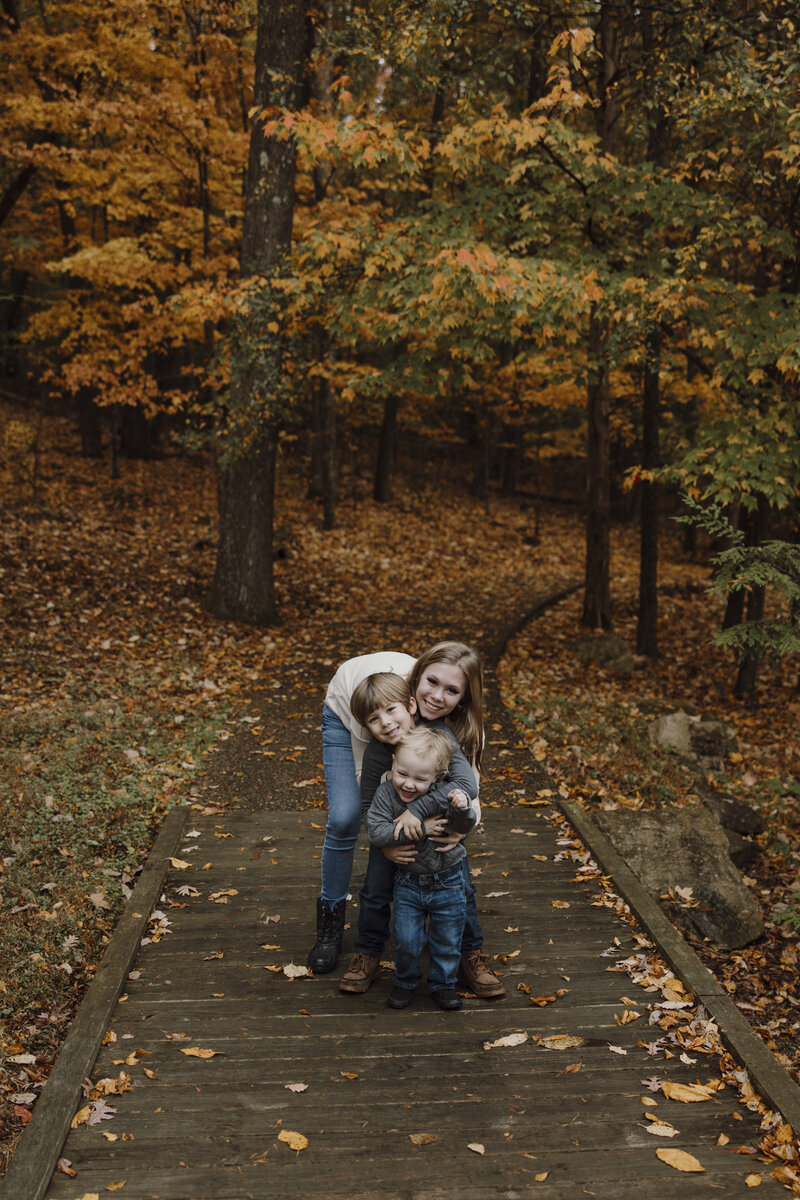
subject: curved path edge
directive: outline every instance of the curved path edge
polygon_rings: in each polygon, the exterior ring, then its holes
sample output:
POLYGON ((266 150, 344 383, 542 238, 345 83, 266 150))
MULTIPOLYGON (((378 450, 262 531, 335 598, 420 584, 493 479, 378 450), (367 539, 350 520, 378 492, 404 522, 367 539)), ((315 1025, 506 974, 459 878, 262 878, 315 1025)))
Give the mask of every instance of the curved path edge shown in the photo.
MULTIPOLYGON (((620 854, 577 802, 554 797, 554 802, 605 873, 613 877, 617 890, 656 945, 659 951, 684 984, 702 1004, 718 1028, 723 1041, 733 1056, 748 1073, 757 1091, 800 1136, 800 1089, 749 1023, 713 974, 702 962, 620 854)), ((582 585, 574 583, 543 598, 499 633, 488 655, 492 669, 496 667, 510 640, 528 624, 582 585)))
POLYGON ((800 1135, 800 1090, 730 998, 716 978, 702 962, 609 840, 577 802, 556 798, 555 803, 606 874, 612 876, 617 890, 636 917, 652 938, 661 954, 685 985, 703 1005, 711 1018, 718 1026, 721 1037, 734 1057, 747 1071, 756 1089, 796 1132, 800 1135))
POLYGON ((178 805, 167 813, 139 878, 112 935, 99 966, 79 1007, 77 1014, 17 1147, 5 1177, 0 1183, 0 1200, 41 1200, 48 1186, 69 1128, 83 1081, 91 1072, 103 1037, 146 929, 149 916, 161 892, 171 858, 175 853, 190 809, 178 805))

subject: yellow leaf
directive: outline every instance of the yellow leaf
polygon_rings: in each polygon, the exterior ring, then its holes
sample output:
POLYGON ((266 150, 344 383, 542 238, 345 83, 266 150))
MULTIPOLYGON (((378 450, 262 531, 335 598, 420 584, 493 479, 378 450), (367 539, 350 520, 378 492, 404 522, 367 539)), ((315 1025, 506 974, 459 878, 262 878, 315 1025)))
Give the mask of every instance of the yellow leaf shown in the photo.
POLYGON ((205 1059, 208 1059, 218 1054, 224 1053, 208 1049, 201 1049, 197 1047, 187 1048, 189 1049, 182 1048, 180 1052, 187 1056, 205 1059))
POLYGON ((70 1127, 74 1129, 87 1122, 93 1110, 90 1104, 79 1109, 73 1118, 70 1127))
POLYGON ((705 1101, 709 1100, 716 1089, 713 1083, 706 1085, 695 1084, 685 1085, 666 1080, 662 1085, 662 1091, 668 1098, 688 1103, 705 1101))
POLYGON ((481 1155, 485 1154, 485 1146, 479 1143, 470 1143, 467 1148, 471 1151, 477 1154, 481 1155))
POLYGON ((551 901, 551 906, 555 908, 564 909, 571 907, 570 902, 558 900, 551 901))
POLYGON ((585 1040, 582 1036, 574 1035, 561 1034, 557 1035, 551 1035, 543 1038, 542 1043, 547 1049, 560 1050, 570 1049, 584 1044, 585 1040))
POLYGON ((657 1158, 681 1172, 702 1172, 706 1170, 696 1157, 684 1151, 674 1148, 661 1148, 656 1151, 657 1158))
POLYGON ((351 1080, 358 1079, 358 1074, 350 1072, 340 1071, 340 1076, 351 1080))
POLYGON ((261 948, 268 950, 275 950, 280 949, 280 944, 261 944, 261 948))
POLYGON ((762 1176, 754 1173, 751 1173, 745 1179, 746 1185, 751 1188, 760 1186, 762 1182, 762 1176))
POLYGON ((191 866, 190 862, 173 857, 169 857, 170 864, 177 870, 183 870, 187 869, 191 866))
POLYGON ((289 1147, 299 1153, 307 1147, 309 1143, 307 1138, 301 1133, 295 1131, 281 1130, 278 1135, 278 1140, 289 1145, 289 1147))
POLYGON ((730 1142, 730 1138, 725 1134, 721 1133, 718 1138, 716 1144, 719 1145, 725 1145, 730 1142))
POLYGON ((106 1131, 102 1131, 102 1135, 106 1140, 110 1142, 114 1142, 118 1140, 119 1135, 106 1131))
POLYGON ((126 1184, 126 1180, 121 1180, 121 1181, 109 1183, 105 1190, 113 1192, 122 1189, 126 1184))
POLYGON ((540 1182, 544 1181, 548 1178, 549 1172, 541 1172, 534 1175, 535 1181, 540 1182))
POLYGON ((409 1135, 409 1140, 415 1145, 425 1145, 437 1141, 437 1135, 429 1133, 421 1133, 419 1134, 413 1134, 409 1135))
POLYGON ((150 1079, 155 1080, 158 1076, 158 1072, 154 1070, 144 1067, 143 1070, 144 1074, 150 1079))

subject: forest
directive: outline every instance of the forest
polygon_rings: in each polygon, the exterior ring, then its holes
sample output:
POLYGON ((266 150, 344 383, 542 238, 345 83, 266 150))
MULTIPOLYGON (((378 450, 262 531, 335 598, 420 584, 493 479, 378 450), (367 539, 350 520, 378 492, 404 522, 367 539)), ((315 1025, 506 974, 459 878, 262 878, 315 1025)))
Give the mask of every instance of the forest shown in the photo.
MULTIPOLYGON (((2 696, 12 715, 1 802, 12 848, 3 860, 4 898, 19 927, 3 952, 2 973, 25 982, 13 1005, 1 984, 13 1048, 36 1051, 44 1074, 159 817, 184 794, 227 709, 265 667, 299 678, 311 643, 330 656, 361 652, 372 630, 436 637, 443 615, 418 573, 473 571, 466 631, 520 615, 536 582, 577 588, 574 614, 551 628, 554 678, 573 634, 617 630, 629 640, 651 691, 714 706, 756 750, 728 783, 768 813, 772 856, 758 870, 768 898, 800 928, 796 734, 800 599, 800 21, 785 0, 645 1, 326 0, 0 0, 0 448, 4 517, 0 610, 11 663, 2 696), (31 918, 50 902, 57 847, 25 846, 45 828, 29 803, 40 795, 95 823, 93 840, 60 843, 70 900, 45 939, 31 918), (91 810, 66 777, 93 779, 99 756, 119 759, 91 810), (377 597, 347 611, 375 569, 391 615, 377 618, 377 597), (97 882, 98 858, 117 874, 97 882), (160 767, 141 748, 159 744, 160 767)), ((772 988, 784 951, 779 920, 754 958, 737 959, 751 1007, 772 988)), ((590 803, 596 789, 579 774, 565 735, 530 734, 535 752, 590 803)), ((584 749, 617 794, 635 795, 637 786, 585 733, 584 749)), ((763 1019, 785 1034, 796 1002, 782 975, 783 1005, 763 1019)), ((621 711, 621 697, 594 675, 579 723, 602 693, 621 711)), ((536 683, 545 706, 560 700, 546 663, 536 683)), ((21 1100, 3 1138, 17 1137, 27 1108, 21 1100)))

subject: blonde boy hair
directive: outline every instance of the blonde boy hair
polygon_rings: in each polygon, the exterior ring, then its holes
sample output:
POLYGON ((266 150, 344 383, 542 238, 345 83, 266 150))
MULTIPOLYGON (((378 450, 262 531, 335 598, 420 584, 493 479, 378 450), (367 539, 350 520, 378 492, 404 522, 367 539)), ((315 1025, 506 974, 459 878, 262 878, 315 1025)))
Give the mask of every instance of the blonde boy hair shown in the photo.
POLYGON ((412 696, 408 683, 404 677, 394 672, 378 672, 370 675, 360 682, 353 691, 350 702, 351 713, 361 725, 366 725, 367 718, 379 708, 392 703, 398 703, 408 710, 410 706, 412 696))
POLYGON ((430 728, 426 726, 417 726, 403 734, 396 744, 395 753, 402 748, 408 748, 421 758, 432 763, 435 779, 440 780, 446 775, 451 761, 453 745, 449 736, 443 730, 430 728))

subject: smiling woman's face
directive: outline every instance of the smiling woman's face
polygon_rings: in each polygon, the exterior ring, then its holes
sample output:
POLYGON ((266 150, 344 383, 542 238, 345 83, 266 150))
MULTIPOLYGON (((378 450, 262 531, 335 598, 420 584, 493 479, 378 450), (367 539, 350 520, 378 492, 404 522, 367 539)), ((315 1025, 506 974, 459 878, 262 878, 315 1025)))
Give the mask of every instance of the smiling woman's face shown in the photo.
POLYGON ((420 717, 426 720, 433 720, 443 718, 450 714, 465 694, 467 683, 466 675, 460 667, 446 662, 434 662, 424 670, 416 691, 416 696, 420 717))

